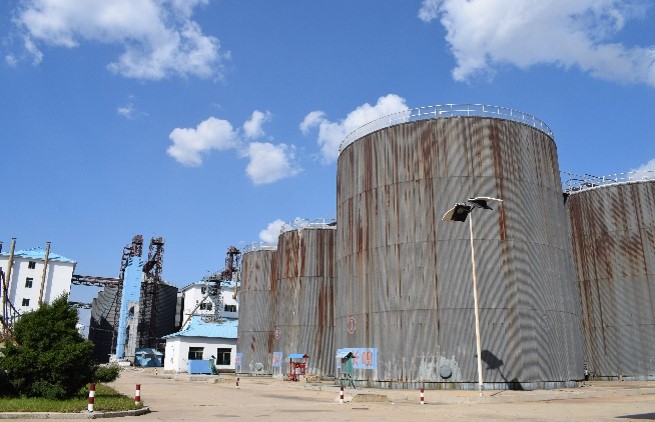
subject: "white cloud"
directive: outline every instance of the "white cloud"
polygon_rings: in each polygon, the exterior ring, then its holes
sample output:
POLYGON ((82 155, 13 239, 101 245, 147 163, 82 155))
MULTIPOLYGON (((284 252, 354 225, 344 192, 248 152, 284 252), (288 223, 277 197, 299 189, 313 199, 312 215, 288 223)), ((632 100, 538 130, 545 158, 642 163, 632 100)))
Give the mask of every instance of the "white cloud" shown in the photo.
POLYGON ((439 11, 439 4, 441 0, 423 0, 421 7, 418 14, 419 18, 425 22, 430 22, 438 17, 439 11))
POLYGON ((117 109, 117 113, 122 116, 128 119, 133 119, 136 111, 133 105, 133 104, 130 103, 123 106, 118 107, 117 109))
POLYGON ((272 114, 269 112, 263 112, 256 109, 252 114, 251 118, 243 124, 243 129, 246 137, 253 139, 264 135, 265 133, 262 127, 263 123, 270 121, 272 118, 272 114))
POLYGON ((276 220, 268 224, 266 229, 260 231, 259 235, 260 241, 272 244, 277 244, 279 235, 281 232, 283 226, 285 226, 285 222, 280 219, 276 219, 276 220))
POLYGON ((332 122, 327 119, 322 111, 314 111, 308 114, 300 125, 301 131, 306 134, 312 127, 318 127, 318 143, 321 148, 321 154, 324 162, 329 163, 336 161, 338 157, 340 144, 349 133, 363 125, 385 116, 402 111, 408 110, 405 99, 394 94, 390 94, 379 98, 376 104, 372 106, 366 103, 358 107, 349 113, 345 118, 338 122, 332 122))
POLYGON ((173 145, 168 147, 167 153, 181 163, 188 166, 198 166, 202 164, 202 159, 201 154, 213 150, 224 150, 237 147, 238 135, 228 121, 210 117, 196 126, 196 128, 176 128, 169 134, 169 138, 173 141, 173 145))
POLYGON ((295 147, 284 144, 275 145, 270 143, 252 142, 248 146, 244 154, 251 160, 246 168, 246 172, 254 184, 268 184, 297 174, 301 171, 300 167, 295 164, 295 147))
POLYGON ((37 47, 31 39, 27 38, 26 38, 24 42, 24 46, 26 50, 32 57, 33 58, 32 63, 35 66, 41 63, 43 59, 43 54, 37 47))
POLYGON ((321 111, 312 111, 304 118, 299 127, 302 133, 306 135, 309 131, 312 128, 319 125, 321 121, 325 120, 325 113, 321 111))
POLYGON ((295 147, 291 145, 249 141, 252 137, 264 134, 262 124, 270 118, 270 113, 266 112, 255 111, 249 120, 244 123, 242 132, 234 128, 229 121, 211 117, 200 123, 194 128, 176 128, 168 135, 173 144, 168 147, 167 153, 181 164, 188 166, 202 166, 202 155, 214 150, 234 150, 240 158, 249 158, 245 171, 254 184, 268 184, 297 174, 303 170, 296 162, 295 155, 295 147))
POLYGON ((454 80, 465 81, 478 74, 493 75, 494 67, 503 64, 511 64, 523 69, 539 64, 552 64, 566 68, 576 67, 598 78, 626 83, 644 83, 655 87, 655 46, 625 46, 611 40, 629 20, 641 17, 646 12, 643 0, 545 0, 537 2, 527 2, 523 0, 423 0, 418 17, 427 23, 438 18, 447 32, 446 39, 457 61, 453 74, 454 80))
POLYGON ((655 159, 651 159, 651 160, 644 164, 636 168, 630 170, 631 173, 636 173, 633 175, 637 178, 646 177, 650 179, 655 179, 655 159))
POLYGON ((43 56, 35 42, 71 48, 85 41, 91 41, 120 46, 125 50, 117 60, 109 65, 109 69, 126 77, 156 80, 174 75, 208 77, 215 76, 222 57, 219 53, 219 41, 215 37, 204 35, 199 25, 191 17, 194 7, 206 4, 207 0, 35 0, 26 0, 13 21, 25 31, 25 47, 34 57, 35 63, 39 63, 43 56))

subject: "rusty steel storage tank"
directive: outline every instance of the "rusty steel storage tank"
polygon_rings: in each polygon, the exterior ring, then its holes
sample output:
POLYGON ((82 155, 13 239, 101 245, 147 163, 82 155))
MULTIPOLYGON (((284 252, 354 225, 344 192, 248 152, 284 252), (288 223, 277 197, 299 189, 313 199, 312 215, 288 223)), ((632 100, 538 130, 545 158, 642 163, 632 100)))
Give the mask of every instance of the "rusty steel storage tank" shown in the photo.
POLYGON ((305 373, 317 376, 329 376, 334 374, 334 348, 333 339, 334 317, 335 241, 335 227, 333 219, 310 222, 306 221, 299 227, 287 226, 278 239, 278 248, 276 256, 276 282, 274 320, 275 347, 276 361, 279 366, 278 375, 288 376, 290 372, 289 354, 300 354, 309 356, 306 362, 305 373))
POLYGON ((585 358, 590 376, 603 379, 655 379, 655 174, 629 174, 628 177, 581 178, 581 182, 572 188, 566 204, 569 220, 575 266, 582 303, 582 317, 585 351, 585 358), (635 176, 643 181, 630 180, 635 176))
POLYGON ((335 307, 335 355, 339 355, 340 376, 352 377, 362 385, 401 388, 477 388, 478 377, 473 293, 471 247, 468 224, 441 221, 443 214, 457 203, 478 195, 503 199, 493 210, 477 209, 469 216, 474 218, 473 239, 476 252, 480 317, 482 375, 485 388, 551 388, 570 385, 583 378, 583 365, 578 293, 576 287, 555 143, 547 126, 530 115, 499 107, 468 105, 461 106, 447 105, 410 110, 372 122, 349 135, 343 143, 337 165, 337 277, 335 307))
POLYGON ((260 243, 249 245, 242 249, 242 264, 240 286, 238 294, 240 302, 238 332, 238 351, 241 364, 236 369, 238 373, 272 374, 273 328, 272 320, 273 310, 273 295, 275 291, 275 246, 260 243))

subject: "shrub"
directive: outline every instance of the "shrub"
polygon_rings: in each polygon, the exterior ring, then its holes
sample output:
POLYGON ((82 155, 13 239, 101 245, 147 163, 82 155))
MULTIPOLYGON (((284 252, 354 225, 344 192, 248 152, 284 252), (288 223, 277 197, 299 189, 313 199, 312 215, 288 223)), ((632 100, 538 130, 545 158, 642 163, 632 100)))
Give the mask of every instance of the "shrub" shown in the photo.
POLYGON ((0 368, 0 397, 14 396, 18 394, 17 393, 10 382, 5 371, 0 368))
POLYGON ((119 377, 121 368, 117 365, 103 365, 96 368, 94 375, 94 381, 97 383, 109 383, 115 381, 119 377))
POLYGON ((19 345, 14 345, 8 342, 3 350, 3 356, 0 360, 0 370, 6 371, 8 381, 18 394, 32 397, 65 398, 72 397, 87 383, 91 382, 97 366, 92 358, 93 344, 81 336, 75 327, 78 321, 77 310, 68 304, 66 295, 62 295, 50 304, 43 304, 36 310, 22 315, 14 326, 14 337, 19 345))

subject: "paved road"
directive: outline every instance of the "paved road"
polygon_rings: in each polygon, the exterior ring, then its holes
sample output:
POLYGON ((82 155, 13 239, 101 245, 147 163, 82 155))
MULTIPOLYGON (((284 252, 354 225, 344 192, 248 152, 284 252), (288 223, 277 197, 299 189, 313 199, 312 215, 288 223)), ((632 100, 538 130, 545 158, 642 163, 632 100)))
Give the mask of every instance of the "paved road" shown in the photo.
POLYGON ((347 403, 339 404, 339 388, 325 384, 309 384, 272 380, 268 378, 240 378, 239 389, 235 387, 235 378, 221 375, 221 382, 190 381, 184 375, 175 378, 127 368, 114 386, 125 394, 133 394, 135 384, 140 383, 142 399, 153 412, 139 417, 139 421, 188 421, 238 419, 248 421, 402 421, 442 420, 489 421, 632 421, 655 420, 655 383, 599 383, 576 389, 519 392, 509 391, 489 391, 482 398, 474 391, 425 391, 425 405, 420 405, 419 392, 403 390, 345 390, 347 403), (389 397, 389 402, 351 401, 350 398, 374 400, 382 395, 389 397))

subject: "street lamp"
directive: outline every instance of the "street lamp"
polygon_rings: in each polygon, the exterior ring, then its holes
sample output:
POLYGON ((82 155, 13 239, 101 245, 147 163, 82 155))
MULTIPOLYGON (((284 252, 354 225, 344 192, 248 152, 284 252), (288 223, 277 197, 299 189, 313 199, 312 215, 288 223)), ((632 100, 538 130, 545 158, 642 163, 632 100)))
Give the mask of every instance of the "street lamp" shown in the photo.
MULTIPOLYGON (((483 393, 483 384, 481 350, 481 342, 478 299, 477 282, 473 230, 473 219, 471 215, 469 219, 469 226, 471 250, 472 271, 474 304, 476 339, 477 358, 478 380, 478 385, 481 397, 483 393)), ((469 204, 461 203, 456 203, 454 207, 447 211, 442 218, 443 221, 456 222, 465 222, 474 209, 479 208, 493 210, 493 208, 487 204, 491 201, 503 202, 501 199, 486 197, 477 197, 467 199, 469 204)))

